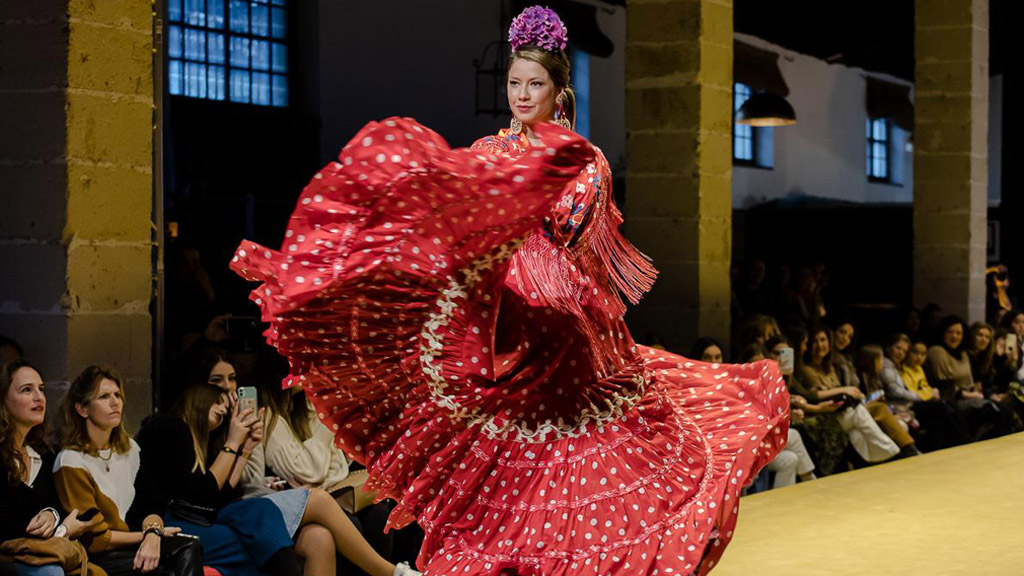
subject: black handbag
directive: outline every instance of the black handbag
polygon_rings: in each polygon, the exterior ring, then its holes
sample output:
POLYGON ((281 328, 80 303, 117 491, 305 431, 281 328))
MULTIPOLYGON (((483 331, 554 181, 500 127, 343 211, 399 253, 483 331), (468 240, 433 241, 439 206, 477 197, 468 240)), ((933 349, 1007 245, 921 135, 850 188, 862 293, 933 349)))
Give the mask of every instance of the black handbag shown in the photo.
POLYGON ((205 527, 211 526, 215 523, 217 515, 219 511, 213 508, 196 505, 180 499, 173 499, 168 504, 167 512, 184 521, 205 527))
MULTIPOLYGON (((161 537, 161 551, 159 564, 154 576, 203 576, 204 572, 203 565, 202 548, 198 537, 181 535, 161 537)), ((134 559, 137 552, 137 547, 109 550, 91 555, 90 561, 102 568, 111 576, 126 576, 139 573, 133 569, 134 559)))

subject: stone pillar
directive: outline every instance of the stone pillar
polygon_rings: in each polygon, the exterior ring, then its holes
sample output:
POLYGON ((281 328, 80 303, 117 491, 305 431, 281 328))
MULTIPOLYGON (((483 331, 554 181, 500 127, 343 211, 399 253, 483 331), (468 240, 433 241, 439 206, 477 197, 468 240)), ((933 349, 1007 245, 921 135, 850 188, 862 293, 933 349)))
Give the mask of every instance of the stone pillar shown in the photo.
POLYGON ((962 315, 970 321, 983 320, 985 313, 984 273, 986 261, 987 220, 987 154, 989 81, 989 0, 915 0, 915 29, 914 232, 914 301, 919 306, 932 302, 939 304, 945 311, 962 315))
POLYGON ((628 237, 651 258, 661 273, 653 290, 628 317, 636 338, 642 339, 647 332, 659 333, 671 350, 686 350, 698 336, 714 336, 728 346, 730 319, 732 120, 733 0, 628 0, 627 9, 626 78, 627 179, 626 202, 628 237))
POLYGON ((28 358, 39 366, 46 380, 62 387, 90 362, 112 364, 127 381, 128 422, 136 424, 151 410, 152 270, 153 7, 148 0, 52 0, 43 2, 4 2, 0 7, 0 135, 0 183, 4 204, 0 218, 0 332, 21 342, 28 358))

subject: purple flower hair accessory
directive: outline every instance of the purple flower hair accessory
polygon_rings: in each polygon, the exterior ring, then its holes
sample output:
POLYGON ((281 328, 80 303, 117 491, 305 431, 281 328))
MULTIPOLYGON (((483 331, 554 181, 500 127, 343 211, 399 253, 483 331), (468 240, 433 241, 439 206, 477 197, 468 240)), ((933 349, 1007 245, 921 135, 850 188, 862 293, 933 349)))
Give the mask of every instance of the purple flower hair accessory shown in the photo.
POLYGON ((524 45, 535 45, 552 52, 565 49, 567 45, 567 30, 564 24, 557 14, 549 8, 540 6, 532 6, 527 8, 512 21, 509 31, 508 39, 514 52, 524 45))

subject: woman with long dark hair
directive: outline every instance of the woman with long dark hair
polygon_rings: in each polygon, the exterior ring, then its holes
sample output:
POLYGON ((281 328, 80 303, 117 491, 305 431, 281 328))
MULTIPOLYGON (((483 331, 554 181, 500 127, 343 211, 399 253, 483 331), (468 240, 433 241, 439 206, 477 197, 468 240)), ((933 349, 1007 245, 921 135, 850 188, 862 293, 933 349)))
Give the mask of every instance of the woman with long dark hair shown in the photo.
POLYGON ((817 393, 819 400, 833 400, 840 404, 842 409, 838 411, 838 419, 857 453, 866 461, 872 463, 887 460, 900 452, 901 448, 881 430, 865 404, 866 397, 859 388, 842 385, 834 363, 833 333, 826 326, 819 326, 809 331, 809 346, 804 356, 800 374, 802 382, 817 393))
MULTIPOLYGON (((59 538, 76 539, 89 527, 89 523, 78 520, 79 510, 75 509, 66 515, 57 496, 53 478, 54 455, 43 441, 46 406, 45 384, 34 366, 23 359, 0 363, 0 543, 22 538, 40 539, 59 538)), ((15 568, 19 576, 63 576, 64 572, 59 564, 34 565, 19 561, 27 558, 16 558, 15 568)), ((0 550, 0 557, 6 551, 0 550)))
POLYGON ((971 370, 971 364, 966 344, 967 324, 961 317, 950 315, 942 319, 937 327, 938 343, 929 348, 924 368, 932 386, 938 388, 943 399, 952 404, 961 418, 966 422, 975 440, 1002 436, 1013 431, 1011 415, 994 402, 986 398, 981 386, 975 379, 971 370))
MULTIPOLYGON (((288 536, 294 539, 296 553, 305 559, 307 568, 314 573, 331 573, 335 570, 336 551, 372 576, 402 576, 419 574, 404 563, 394 565, 373 549, 334 499, 324 490, 315 486, 303 485, 290 489, 246 494, 246 484, 243 477, 254 454, 261 455, 266 408, 260 408, 258 429, 260 438, 248 437, 243 447, 239 448, 240 436, 232 437, 232 429, 228 428, 226 438, 219 423, 204 431, 201 419, 194 415, 210 412, 203 404, 192 407, 179 406, 175 411, 176 415, 188 425, 196 451, 196 462, 213 457, 224 458, 218 451, 233 455, 231 475, 221 486, 224 493, 220 502, 228 502, 246 495, 242 502, 264 501, 273 504, 284 519, 288 536), (208 451, 199 452, 200 446, 210 446, 208 451)), ((198 355, 185 367, 190 383, 183 398, 193 403, 199 391, 211 388, 221 391, 232 412, 237 412, 237 373, 227 354, 222 350, 210 348, 198 355)), ((183 438, 183 428, 180 423, 163 419, 160 425, 178 430, 174 434, 183 438)), ((169 432, 151 436, 156 440, 166 439, 169 432)), ((160 472, 165 476, 171 472, 160 472)))

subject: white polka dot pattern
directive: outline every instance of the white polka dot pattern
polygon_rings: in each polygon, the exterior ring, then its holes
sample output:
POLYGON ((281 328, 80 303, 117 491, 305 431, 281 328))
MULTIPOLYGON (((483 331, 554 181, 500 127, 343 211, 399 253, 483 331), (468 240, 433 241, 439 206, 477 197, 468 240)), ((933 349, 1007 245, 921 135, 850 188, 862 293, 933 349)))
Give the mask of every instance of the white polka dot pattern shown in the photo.
MULTIPOLYGON (((452 151, 438 135, 406 118, 370 124, 304 189, 279 252, 243 241, 231 267, 247 278, 264 282, 252 295, 270 324, 267 339, 292 362, 286 385, 301 384, 308 390, 322 421, 335 432, 338 445, 370 469, 369 487, 400 502, 389 522, 397 527, 417 518, 427 532, 421 559, 429 574, 498 574, 507 569, 519 574, 685 574, 709 571, 732 535, 740 488, 785 445, 788 395, 772 363, 737 366, 703 364, 634 344, 621 318, 622 305, 608 280, 607 262, 591 253, 620 250, 624 239, 587 232, 594 226, 616 227, 606 160, 584 140, 556 128, 538 131, 546 147, 491 150, 486 146, 452 151), (574 245, 534 232, 554 207, 553 222, 579 237, 574 245), (560 210, 592 215, 579 228, 560 210)), ((631 289, 640 291, 648 280, 639 279, 631 289)))

